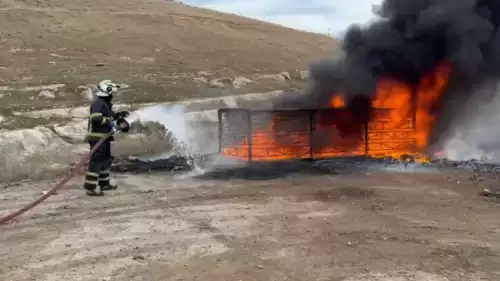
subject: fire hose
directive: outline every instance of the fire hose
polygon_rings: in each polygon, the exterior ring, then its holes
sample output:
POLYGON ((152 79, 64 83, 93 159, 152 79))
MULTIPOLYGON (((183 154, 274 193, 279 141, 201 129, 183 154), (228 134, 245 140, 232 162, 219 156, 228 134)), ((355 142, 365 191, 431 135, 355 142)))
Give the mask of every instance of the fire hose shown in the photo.
MULTIPOLYGON (((0 225, 5 224, 15 218, 30 210, 42 202, 46 200, 50 196, 55 194, 57 190, 61 189, 66 183, 79 173, 81 169, 95 152, 104 142, 104 141, 115 133, 112 131, 103 137, 91 148, 89 153, 84 156, 76 166, 75 165, 66 176, 50 190, 38 199, 15 212, 8 215, 4 217, 0 218, 0 225)), ((116 124, 118 128, 118 132, 128 132, 131 124, 139 121, 139 115, 134 112, 128 114, 128 116, 122 117, 118 119, 116 124)))
POLYGON ((104 142, 104 141, 113 134, 112 132, 107 135, 103 137, 93 146, 88 154, 84 155, 78 164, 59 182, 50 190, 43 195, 43 196, 15 212, 8 215, 4 217, 0 218, 0 225, 5 224, 15 218, 30 210, 47 199, 47 198, 56 193, 56 191, 60 189, 70 180, 77 175, 79 171, 87 162, 90 158, 95 152, 104 142))

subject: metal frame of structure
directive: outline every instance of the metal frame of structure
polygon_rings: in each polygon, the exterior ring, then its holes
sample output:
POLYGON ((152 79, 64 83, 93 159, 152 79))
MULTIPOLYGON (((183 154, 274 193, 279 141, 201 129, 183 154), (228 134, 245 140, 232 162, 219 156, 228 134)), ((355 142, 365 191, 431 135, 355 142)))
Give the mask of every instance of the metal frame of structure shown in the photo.
POLYGON ((396 150, 403 150, 416 146, 415 124, 413 116, 399 122, 398 126, 394 127, 390 117, 391 109, 374 109, 372 121, 362 124, 362 131, 355 142, 358 146, 346 150, 343 145, 341 149, 334 143, 321 143, 321 139, 329 141, 330 137, 322 137, 335 133, 335 128, 321 125, 321 119, 341 116, 345 109, 329 108, 319 109, 256 110, 237 108, 218 109, 219 135, 219 151, 222 155, 236 157, 249 161, 291 159, 315 159, 340 156, 382 156, 387 155, 396 150), (283 149, 276 150, 277 146, 272 144, 277 141, 283 149))

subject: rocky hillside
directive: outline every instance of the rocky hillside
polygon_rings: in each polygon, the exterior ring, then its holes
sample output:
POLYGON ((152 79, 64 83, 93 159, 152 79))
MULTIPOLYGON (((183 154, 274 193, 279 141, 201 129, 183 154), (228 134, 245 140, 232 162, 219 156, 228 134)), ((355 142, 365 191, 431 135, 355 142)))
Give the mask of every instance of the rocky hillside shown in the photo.
MULTIPOLYGON (((294 30, 267 23, 163 0, 107 1, 45 0, 0 0, 0 130, 0 167, 4 172, 0 177, 0 182, 21 179, 52 176, 54 171, 66 171, 67 165, 77 160, 78 153, 87 153, 88 147, 81 142, 86 130, 87 106, 96 82, 106 78, 122 84, 124 89, 116 99, 116 103, 129 105, 131 109, 150 104, 173 101, 185 101, 189 111, 203 111, 188 114, 196 126, 209 132, 199 139, 207 140, 217 124, 215 109, 224 106, 244 106, 245 100, 241 94, 272 92, 268 94, 249 95, 250 99, 261 97, 254 102, 260 105, 284 90, 305 88, 308 75, 306 70, 311 62, 331 54, 337 47, 337 43, 329 37, 294 30), (192 99, 211 98, 201 101, 192 108, 192 99), (228 100, 220 100, 217 96, 225 96, 228 100)), ((149 153, 168 150, 169 141, 165 139, 165 130, 160 130, 154 134, 142 132, 118 140, 114 155, 149 153)), ((217 144, 215 140, 210 140, 204 147, 217 144)))
POLYGON ((0 4, 0 20, 2 28, 0 32, 0 82, 0 95, 4 101, 0 108, 13 106, 25 108, 82 104, 85 100, 82 87, 103 78, 109 78, 132 86, 122 97, 131 102, 145 102, 183 99, 188 96, 213 96, 243 92, 259 92, 282 88, 301 88, 300 81, 277 79, 275 74, 285 71, 298 80, 304 78, 297 70, 306 70, 310 62, 328 55, 336 46, 334 40, 326 36, 303 32, 237 16, 188 6, 184 4, 159 0, 122 1, 116 0, 99 1, 53 0, 2 0, 0 4), (36 93, 18 89, 35 85, 64 84, 63 93, 50 98, 50 103, 32 98, 36 93), (251 83, 255 74, 265 78, 257 83, 251 83))

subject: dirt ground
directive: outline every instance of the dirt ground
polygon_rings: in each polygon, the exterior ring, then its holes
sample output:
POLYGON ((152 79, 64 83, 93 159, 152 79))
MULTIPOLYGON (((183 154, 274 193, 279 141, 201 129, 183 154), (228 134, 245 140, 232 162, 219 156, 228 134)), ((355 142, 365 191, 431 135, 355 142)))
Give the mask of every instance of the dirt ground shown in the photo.
MULTIPOLYGON (((470 173, 463 170, 439 170, 432 168, 423 172, 403 172, 395 165, 395 171, 371 170, 355 168, 341 169, 341 165, 314 173, 283 173, 278 177, 271 172, 242 176, 238 174, 197 177, 164 173, 114 175, 122 188, 101 198, 86 198, 81 188, 81 178, 74 180, 66 189, 12 223, 1 227, 0 250, 0 280, 7 280, 226 280, 361 280, 403 281, 500 280, 500 223, 497 215, 500 210, 500 202, 478 195, 478 190, 498 184, 498 180, 487 179, 481 182, 468 180, 470 173)), ((22 182, 3 187, 0 194, 0 215, 9 213, 33 200, 55 182, 22 182)))
POLYGON ((232 73, 246 74, 267 71, 274 72, 307 69, 311 62, 332 53, 338 43, 329 36, 300 31, 265 22, 168 1, 156 0, 123 1, 117 0, 102 1, 90 0, 85 2, 73 0, 39 0, 35 1, 17 0, 1 0, 0 5, 0 21, 4 27, 0 32, 2 44, 0 48, 0 81, 12 83, 65 83, 86 81, 108 75, 117 80, 121 78, 144 83, 161 88, 163 82, 169 84, 171 78, 198 71, 213 71, 225 75, 232 73))
POLYGON ((121 95, 124 102, 150 102, 182 100, 189 97, 208 97, 253 92, 263 92, 278 89, 299 88, 303 86, 301 82, 260 81, 242 89, 228 88, 223 90, 210 88, 206 85, 194 82, 193 78, 201 72, 211 72, 214 78, 229 76, 247 76, 252 79, 251 74, 273 74, 285 71, 292 73, 298 70, 307 70, 311 62, 339 53, 339 45, 333 38, 323 35, 304 32, 238 16, 189 6, 182 3, 159 0, 122 1, 118 0, 99 1, 95 0, 81 1, 39 0, 35 1, 17 0, 1 0, 0 5, 0 23, 3 27, 0 31, 0 114, 3 110, 60 107, 81 105, 88 101, 80 94, 78 87, 107 79, 132 86, 121 95), (37 93, 8 89, 59 83, 66 84, 64 92, 49 100, 30 99, 37 93))

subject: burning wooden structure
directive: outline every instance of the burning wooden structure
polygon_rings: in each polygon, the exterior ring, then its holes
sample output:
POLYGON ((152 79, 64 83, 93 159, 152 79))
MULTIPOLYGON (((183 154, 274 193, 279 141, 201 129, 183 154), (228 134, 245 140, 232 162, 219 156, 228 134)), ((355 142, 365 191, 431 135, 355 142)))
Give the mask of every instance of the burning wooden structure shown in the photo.
POLYGON ((413 117, 407 118, 394 127, 391 117, 392 109, 374 109, 371 121, 361 123, 355 131, 350 130, 347 134, 341 127, 346 125, 351 126, 348 112, 343 108, 270 110, 256 110, 233 108, 219 109, 219 129, 220 151, 222 155, 249 161, 265 161, 297 159, 317 159, 335 157, 362 156, 385 157, 389 156, 396 157, 412 154, 416 151, 417 139, 413 117))
POLYGON ((320 109, 301 109, 257 110, 232 108, 219 110, 219 127, 220 153, 225 156, 234 157, 245 160, 267 161, 291 159, 313 159, 333 157, 359 156, 386 157, 400 158, 405 155, 422 156, 428 146, 429 137, 435 123, 435 111, 439 106, 439 97, 445 90, 451 70, 450 65, 443 63, 432 72, 422 76, 418 85, 410 85, 389 77, 382 77, 378 80, 375 93, 371 98, 371 109, 364 119, 347 110, 344 94, 339 92, 330 93, 330 104, 320 109))

